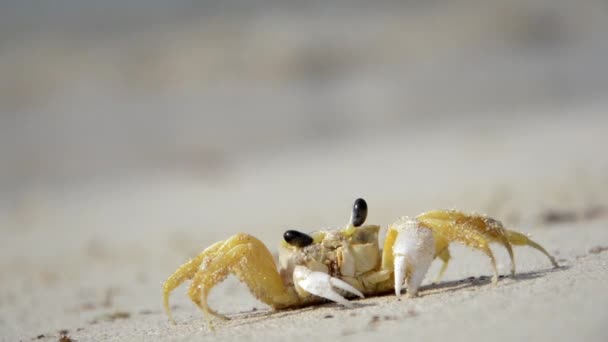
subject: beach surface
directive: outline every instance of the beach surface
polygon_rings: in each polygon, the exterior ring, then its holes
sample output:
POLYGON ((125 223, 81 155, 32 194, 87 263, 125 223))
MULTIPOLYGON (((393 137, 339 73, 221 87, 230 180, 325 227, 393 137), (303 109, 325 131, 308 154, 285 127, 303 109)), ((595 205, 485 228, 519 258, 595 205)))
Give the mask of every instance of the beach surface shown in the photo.
POLYGON ((0 341, 57 341, 62 330, 77 341, 204 340, 338 340, 361 341, 396 339, 435 341, 483 340, 604 341, 608 338, 608 156, 604 150, 608 143, 608 117, 603 104, 555 109, 531 109, 527 112, 505 113, 505 120, 453 120, 450 124, 387 128, 383 134, 362 134, 316 145, 273 147, 259 154, 227 162, 201 177, 190 168, 142 172, 69 187, 49 187, 23 192, 5 205, 1 214, 0 303, 0 341), (560 268, 553 268, 545 256, 529 248, 515 248, 517 275, 510 277, 507 253, 495 245, 501 279, 495 287, 490 282, 491 269, 488 259, 479 252, 455 245, 451 265, 440 284, 432 284, 439 262, 433 264, 418 298, 398 298, 391 294, 354 301, 354 307, 348 310, 332 303, 275 313, 252 297, 244 286, 232 277, 212 291, 209 304, 232 319, 228 321, 214 321, 214 331, 180 286, 170 298, 177 325, 171 325, 161 307, 161 284, 181 264, 211 244, 241 231, 257 236, 274 252, 286 228, 307 231, 346 224, 353 199, 364 196, 370 207, 368 222, 386 226, 399 217, 439 208, 455 208, 489 214, 512 228, 529 234, 559 260, 560 268))

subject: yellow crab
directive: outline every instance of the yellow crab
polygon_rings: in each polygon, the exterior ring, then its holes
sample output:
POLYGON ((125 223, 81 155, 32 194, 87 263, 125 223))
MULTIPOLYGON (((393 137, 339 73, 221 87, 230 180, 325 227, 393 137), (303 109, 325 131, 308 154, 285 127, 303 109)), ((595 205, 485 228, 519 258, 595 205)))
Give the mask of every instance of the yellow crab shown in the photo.
POLYGON ((489 243, 499 243, 507 249, 511 263, 511 274, 515 274, 515 268, 512 245, 530 246, 545 254, 550 260, 554 267, 558 266, 555 260, 544 248, 521 233, 505 229, 500 222, 489 217, 452 210, 438 210, 426 212, 414 218, 403 217, 389 226, 383 249, 379 249, 378 236, 380 225, 363 225, 367 216, 367 203, 362 199, 357 199, 354 204, 349 224, 340 229, 322 230, 307 234, 292 230, 286 231, 279 247, 278 268, 273 256, 261 241, 250 235, 243 233, 236 234, 227 240, 215 243, 176 270, 163 285, 163 303, 170 320, 174 323, 169 306, 169 294, 187 279, 193 280, 188 292, 191 299, 205 314, 208 319, 212 316, 226 318, 208 307, 207 298, 210 290, 230 274, 234 274, 246 285, 255 297, 276 310, 298 307, 330 300, 348 307, 352 305, 344 296, 350 297, 381 294, 394 290, 398 297, 406 287, 408 297, 415 296, 433 259, 438 258, 444 261, 436 281, 443 275, 450 259, 449 244, 456 241, 483 252, 489 257, 493 270, 493 283, 497 283, 498 275, 495 259, 489 247, 489 243))

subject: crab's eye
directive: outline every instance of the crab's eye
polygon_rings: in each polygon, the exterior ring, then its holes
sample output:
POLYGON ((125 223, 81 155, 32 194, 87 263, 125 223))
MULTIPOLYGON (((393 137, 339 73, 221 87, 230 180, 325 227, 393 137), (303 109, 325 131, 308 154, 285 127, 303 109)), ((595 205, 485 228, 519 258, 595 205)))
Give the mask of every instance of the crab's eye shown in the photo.
POLYGON ((361 226, 365 221, 367 216, 368 210, 367 204, 365 200, 361 198, 359 198, 355 200, 351 216, 351 224, 356 227, 361 226))
POLYGON ((304 233, 294 230, 287 230, 284 234, 283 236, 285 241, 289 244, 293 246, 302 248, 312 244, 314 239, 310 236, 304 233))

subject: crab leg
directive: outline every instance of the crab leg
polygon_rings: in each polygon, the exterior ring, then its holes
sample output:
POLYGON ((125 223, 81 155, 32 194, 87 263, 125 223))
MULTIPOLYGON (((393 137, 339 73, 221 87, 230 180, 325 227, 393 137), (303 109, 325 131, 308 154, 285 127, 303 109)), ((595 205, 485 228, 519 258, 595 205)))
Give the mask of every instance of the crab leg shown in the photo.
POLYGON ((296 284, 296 291, 303 297, 312 294, 338 303, 347 307, 352 307, 352 304, 340 294, 336 290, 336 288, 355 295, 364 299, 364 295, 358 290, 349 284, 339 279, 322 272, 316 272, 311 270, 304 266, 296 266, 293 275, 294 284, 296 284))
POLYGON ((509 254, 511 262, 511 273, 515 274, 515 266, 512 246, 506 235, 505 230, 500 222, 486 216, 474 215, 468 215, 458 211, 450 210, 436 210, 421 214, 416 218, 423 226, 431 228, 436 236, 447 241, 456 241, 484 252, 490 259, 494 274, 492 280, 496 284, 498 277, 498 273, 494 256, 488 245, 493 242, 503 245, 507 250, 509 254))
POLYGON ((193 277, 192 283, 188 292, 191 299, 207 316, 223 317, 208 307, 207 298, 210 291, 213 287, 223 281, 229 274, 233 274, 246 284, 255 297, 274 308, 282 308, 292 306, 298 303, 299 299, 294 291, 289 291, 285 286, 279 274, 273 257, 263 243, 254 237, 240 232, 224 242, 217 243, 204 251, 198 268, 193 276, 188 263, 179 268, 174 275, 169 278, 164 287, 166 309, 168 312, 168 300, 169 292, 180 284, 174 279, 182 280, 193 277))
POLYGON ((398 233, 392 248, 394 259, 394 289, 397 296, 400 295, 404 282, 407 289, 408 297, 416 296, 418 289, 424 278, 435 256, 435 243, 433 233, 430 229, 420 225, 416 220, 405 218, 397 223, 391 228, 398 233))
POLYGON ((223 241, 220 241, 207 248, 197 256, 179 267, 165 282, 163 285, 163 302, 164 308, 171 322, 175 324, 175 321, 172 316, 169 304, 169 299, 171 292, 185 281, 193 278, 198 270, 203 260, 207 257, 216 253, 218 249, 223 245, 223 241))
MULTIPOLYGON (((436 253, 436 257, 442 260, 443 263, 437 276, 434 281, 434 283, 439 283, 448 267, 450 259, 451 259, 451 255, 447 246, 441 251, 442 252, 436 253)), ((437 248, 437 242, 436 244, 436 250, 437 248)))
POLYGON ((549 258, 550 261, 554 267, 559 267, 559 266, 554 257, 549 254, 542 246, 530 239, 526 235, 510 230, 505 230, 506 236, 510 243, 517 246, 529 246, 539 251, 549 258))

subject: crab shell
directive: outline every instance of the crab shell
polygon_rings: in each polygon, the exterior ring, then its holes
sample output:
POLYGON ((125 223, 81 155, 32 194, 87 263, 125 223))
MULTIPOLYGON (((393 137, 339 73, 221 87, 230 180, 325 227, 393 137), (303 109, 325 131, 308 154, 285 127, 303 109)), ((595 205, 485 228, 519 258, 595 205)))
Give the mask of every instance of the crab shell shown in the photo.
MULTIPOLYGON (((278 250, 279 272, 285 284, 294 286, 300 296, 305 297, 309 295, 306 291, 302 291, 293 280, 295 266, 303 266, 311 270, 328 274, 333 277, 343 280, 364 293, 372 293, 378 291, 378 284, 377 276, 381 261, 381 252, 378 242, 379 225, 367 225, 359 227, 348 226, 342 229, 316 231, 310 234, 314 242, 308 246, 299 248, 282 241, 278 250)), ((388 280, 391 272, 386 272, 382 280, 388 280)))

